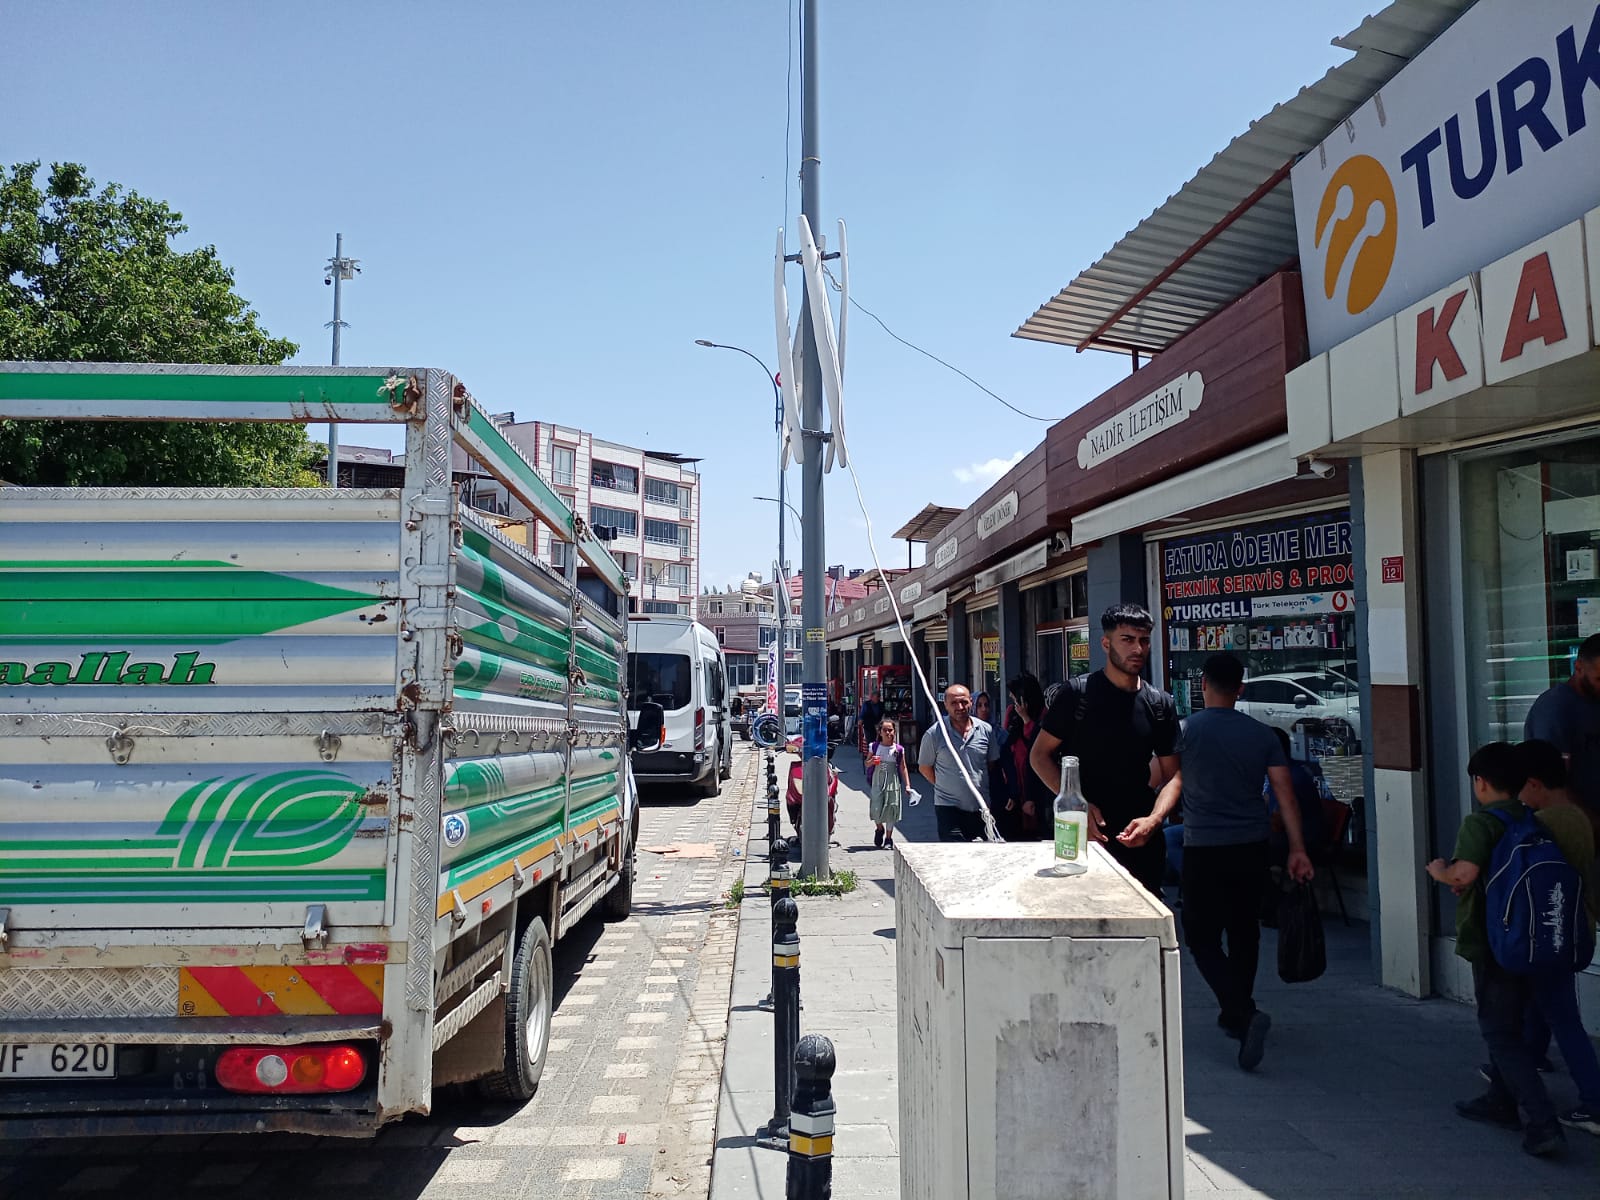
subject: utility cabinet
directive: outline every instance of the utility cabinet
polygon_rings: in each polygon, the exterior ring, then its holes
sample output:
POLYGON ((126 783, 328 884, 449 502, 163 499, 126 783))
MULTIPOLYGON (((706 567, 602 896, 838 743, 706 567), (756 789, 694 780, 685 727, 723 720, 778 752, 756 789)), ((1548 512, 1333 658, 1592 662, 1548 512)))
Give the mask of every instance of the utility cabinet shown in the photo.
POLYGON ((1172 914, 1097 846, 1091 847, 1087 873, 1065 877, 1052 875, 1053 847, 1048 843, 907 843, 898 847, 896 874, 901 1194, 904 1200, 1142 1200, 1183 1197, 1183 1102, 1178 951, 1172 914))

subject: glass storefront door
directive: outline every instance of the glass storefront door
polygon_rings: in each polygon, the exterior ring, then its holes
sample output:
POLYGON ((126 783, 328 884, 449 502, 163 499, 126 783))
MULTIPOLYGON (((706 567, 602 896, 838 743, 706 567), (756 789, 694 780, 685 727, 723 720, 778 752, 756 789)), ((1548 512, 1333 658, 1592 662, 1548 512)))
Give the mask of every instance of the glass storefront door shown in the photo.
POLYGON ((1528 710, 1539 693, 1570 676, 1580 642, 1600 630, 1600 437, 1590 434, 1460 455, 1457 460, 1461 559, 1469 740, 1473 746, 1495 740, 1521 741, 1528 710))

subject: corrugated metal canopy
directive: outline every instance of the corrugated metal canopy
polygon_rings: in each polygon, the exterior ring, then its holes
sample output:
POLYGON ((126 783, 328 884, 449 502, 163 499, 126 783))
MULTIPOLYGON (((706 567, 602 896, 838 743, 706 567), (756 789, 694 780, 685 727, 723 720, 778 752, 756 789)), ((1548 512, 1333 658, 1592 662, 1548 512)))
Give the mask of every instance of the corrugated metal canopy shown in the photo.
POLYGON ((1013 336, 1086 348, 1156 353, 1213 313, 1298 257, 1288 166, 1319 143, 1473 4, 1476 0, 1397 0, 1333 43, 1355 55, 1252 124, 1176 193, 1024 323, 1013 336), (1262 195, 1126 312, 1120 311, 1234 211, 1265 187, 1262 195))
POLYGON ((925 543, 936 537, 966 510, 961 508, 941 506, 930 503, 905 525, 893 534, 894 539, 925 543))

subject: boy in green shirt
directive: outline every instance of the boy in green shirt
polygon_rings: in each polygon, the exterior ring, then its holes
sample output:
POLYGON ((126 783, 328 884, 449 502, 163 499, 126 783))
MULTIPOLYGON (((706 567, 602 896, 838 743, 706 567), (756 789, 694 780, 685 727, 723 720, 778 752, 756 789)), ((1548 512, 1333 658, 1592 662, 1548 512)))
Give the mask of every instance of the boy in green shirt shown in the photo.
POLYGON ((1456 1102, 1457 1112, 1465 1118, 1524 1130, 1523 1151, 1540 1157, 1558 1154, 1565 1146, 1565 1135, 1525 1037, 1526 1018, 1534 1002, 1532 977, 1513 974, 1495 961, 1488 946, 1484 886, 1494 849, 1505 827, 1492 811, 1498 809, 1519 820, 1525 813, 1518 796, 1526 780, 1526 769, 1516 746, 1497 741, 1480 747, 1466 765, 1478 807, 1462 820, 1451 862, 1436 858, 1425 867, 1431 878, 1449 887, 1457 897, 1457 954, 1471 962, 1479 1026, 1489 1052, 1493 1069, 1489 1092, 1473 1100, 1456 1102))

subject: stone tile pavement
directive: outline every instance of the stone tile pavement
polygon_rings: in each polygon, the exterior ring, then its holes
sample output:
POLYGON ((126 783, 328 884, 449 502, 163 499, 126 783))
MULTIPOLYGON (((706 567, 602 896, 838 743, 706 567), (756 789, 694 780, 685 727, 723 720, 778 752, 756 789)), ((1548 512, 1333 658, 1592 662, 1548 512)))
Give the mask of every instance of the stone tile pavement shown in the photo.
MULTIPOLYGON (((1373 985, 1365 924, 1340 925, 1336 916, 1327 925, 1330 971, 1313 984, 1287 986, 1275 978, 1275 934, 1265 930, 1258 1001, 1275 1019, 1264 1064, 1249 1076, 1235 1065, 1236 1045, 1215 1029, 1212 996, 1184 957, 1186 1195, 1207 1200, 1314 1200, 1367 1197, 1534 1200, 1600 1195, 1600 1139, 1571 1130, 1565 1161, 1537 1162, 1519 1152, 1519 1135, 1474 1125, 1455 1116, 1450 1103, 1481 1090, 1473 1068, 1484 1056, 1471 1008, 1444 1000, 1412 1000, 1373 985)), ((898 1117, 892 860, 873 848, 858 757, 842 746, 834 764, 843 771, 831 864, 856 871, 861 885, 847 898, 801 898, 803 1031, 826 1033, 837 1049, 834 1194, 842 1199, 898 1195, 898 1117)), ((752 823, 711 1184, 711 1200, 783 1197, 785 1156, 753 1145, 756 1130, 772 1113, 772 1017, 753 1006, 768 991, 770 930, 764 884, 764 802, 757 801, 752 823)), ((908 811, 901 838, 930 841, 934 835, 931 799, 908 811)), ((1570 1080, 1560 1070, 1548 1080, 1558 1100, 1575 1101, 1570 1080)))

